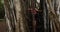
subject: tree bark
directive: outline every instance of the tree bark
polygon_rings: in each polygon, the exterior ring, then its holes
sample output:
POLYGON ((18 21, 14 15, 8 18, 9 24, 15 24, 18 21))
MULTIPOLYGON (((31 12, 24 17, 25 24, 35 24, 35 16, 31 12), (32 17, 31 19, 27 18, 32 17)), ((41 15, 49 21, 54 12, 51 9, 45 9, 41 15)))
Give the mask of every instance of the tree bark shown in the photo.
POLYGON ((24 6, 20 4, 22 4, 21 1, 22 0, 12 0, 14 1, 10 0, 4 0, 4 2, 5 14, 6 21, 8 25, 8 32, 27 32, 27 26, 25 17, 24 12, 23 8, 24 9, 22 6, 24 6))

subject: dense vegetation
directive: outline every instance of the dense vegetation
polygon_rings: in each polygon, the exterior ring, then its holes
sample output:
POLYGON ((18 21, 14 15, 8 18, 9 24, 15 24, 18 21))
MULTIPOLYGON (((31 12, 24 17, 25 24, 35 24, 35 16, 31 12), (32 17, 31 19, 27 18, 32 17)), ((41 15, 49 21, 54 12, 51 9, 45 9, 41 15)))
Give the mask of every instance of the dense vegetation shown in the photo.
POLYGON ((0 19, 4 18, 4 9, 3 5, 2 0, 0 0, 0 19))

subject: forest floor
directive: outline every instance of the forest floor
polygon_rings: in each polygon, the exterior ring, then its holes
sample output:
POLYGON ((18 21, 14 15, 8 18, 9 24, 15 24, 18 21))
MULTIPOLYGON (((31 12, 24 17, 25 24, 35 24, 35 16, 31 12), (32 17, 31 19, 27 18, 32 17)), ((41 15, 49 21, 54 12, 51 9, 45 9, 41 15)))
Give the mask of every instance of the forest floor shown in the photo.
POLYGON ((5 21, 0 19, 0 32, 6 32, 7 30, 7 26, 5 21))

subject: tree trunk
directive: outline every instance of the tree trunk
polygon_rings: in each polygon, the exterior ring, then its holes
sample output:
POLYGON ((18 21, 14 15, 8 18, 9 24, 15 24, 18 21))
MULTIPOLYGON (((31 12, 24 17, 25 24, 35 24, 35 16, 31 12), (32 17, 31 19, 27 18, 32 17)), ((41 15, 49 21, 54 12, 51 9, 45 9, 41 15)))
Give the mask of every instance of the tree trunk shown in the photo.
POLYGON ((21 1, 22 0, 12 0, 14 1, 10 0, 4 0, 4 2, 5 14, 6 21, 8 25, 8 32, 27 32, 27 26, 25 17, 24 12, 23 8, 24 9, 22 6, 24 6, 20 4, 22 4, 21 1))
MULTIPOLYGON (((58 11, 56 11, 60 9, 60 3, 58 7, 58 3, 60 2, 57 0, 54 1, 54 0, 40 0, 39 6, 38 4, 36 5, 35 1, 32 0, 29 1, 29 0, 4 0, 4 8, 5 8, 5 18, 6 18, 6 22, 8 26, 8 31, 7 32, 30 32, 30 29, 28 29, 29 27, 27 23, 27 19, 26 18, 27 18, 31 20, 28 20, 29 21, 33 22, 33 24, 31 23, 33 27, 32 27, 33 29, 32 30, 34 30, 34 32, 35 32, 37 26, 36 26, 37 24, 36 24, 37 20, 34 18, 33 14, 31 13, 33 17, 31 17, 31 19, 29 18, 30 17, 29 11, 25 11, 28 10, 30 7, 35 9, 36 8, 40 14, 41 13, 42 15, 39 14, 42 17, 42 21, 41 21, 41 18, 39 18, 41 24, 41 22, 44 22, 42 23, 43 25, 41 25, 42 31, 44 30, 44 32, 60 32, 60 29, 59 28, 60 28, 60 23, 58 19, 59 19, 59 16, 60 16, 59 13, 57 13, 58 11), (40 12, 42 10, 42 12, 40 12), (32 20, 32 18, 34 19, 32 20), (36 7, 35 6, 36 5, 36 7), (54 4, 55 4, 55 5, 54 4), (36 7, 37 7, 37 8, 36 7), (28 15, 29 14, 29 15, 28 15), (27 16, 28 16, 28 17, 27 16), (34 20, 34 21, 33 20, 34 20), (36 21, 35 21, 36 20, 36 21), (35 24, 34 24, 35 23, 35 24), (42 27, 43 26, 43 27, 42 27)), ((33 11, 33 10, 32 11, 33 11)), ((30 11, 31 12, 31 11, 30 11)), ((39 28, 40 28, 40 27, 39 28)))

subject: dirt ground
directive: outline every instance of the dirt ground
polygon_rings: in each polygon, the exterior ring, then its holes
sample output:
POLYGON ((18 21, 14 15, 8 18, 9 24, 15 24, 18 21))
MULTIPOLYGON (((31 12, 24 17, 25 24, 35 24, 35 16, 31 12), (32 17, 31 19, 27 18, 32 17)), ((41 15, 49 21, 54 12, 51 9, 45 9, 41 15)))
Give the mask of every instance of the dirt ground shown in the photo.
POLYGON ((7 26, 5 22, 6 21, 0 20, 0 32, 6 32, 7 28, 7 26))

